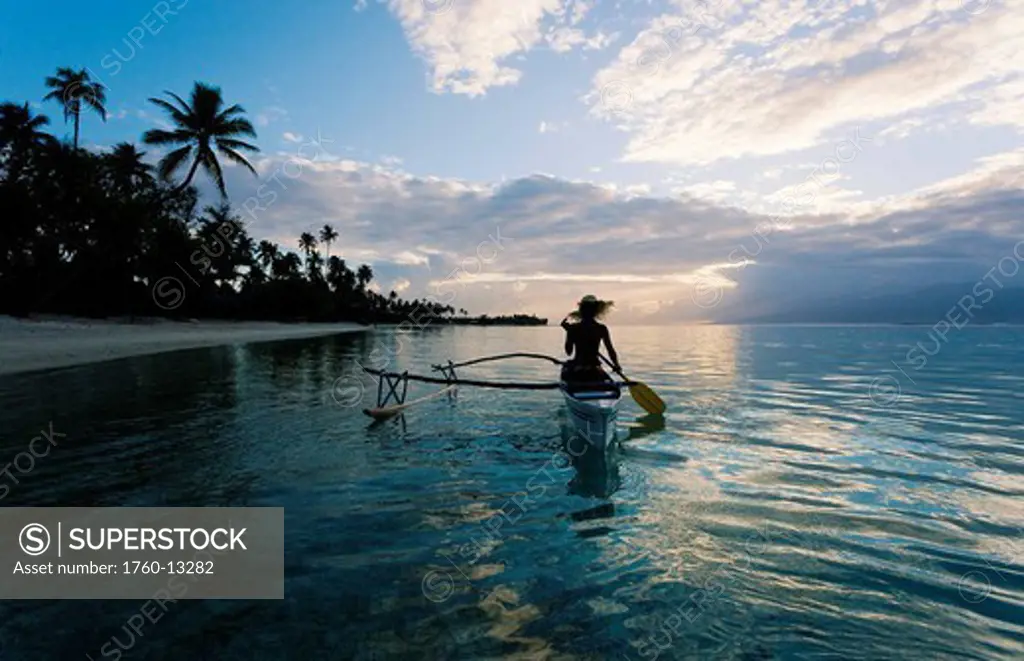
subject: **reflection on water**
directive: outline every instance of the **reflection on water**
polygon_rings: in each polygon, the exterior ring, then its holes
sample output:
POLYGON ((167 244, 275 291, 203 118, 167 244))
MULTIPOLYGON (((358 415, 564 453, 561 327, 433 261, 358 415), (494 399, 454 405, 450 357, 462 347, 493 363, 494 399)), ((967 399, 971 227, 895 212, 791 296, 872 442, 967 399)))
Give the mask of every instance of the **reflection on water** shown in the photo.
MULTIPOLYGON (((180 602, 133 641, 124 659, 626 658, 631 659, 1024 659, 1024 445, 1024 398, 1017 388, 1024 335, 1018 328, 963 328, 921 371, 894 375, 892 361, 922 336, 916 328, 620 328, 615 339, 628 373, 651 384, 670 405, 667 415, 650 417, 628 400, 620 416, 620 444, 606 454, 582 451, 567 435, 562 399, 553 393, 462 389, 454 403, 440 399, 375 427, 359 411, 374 395, 354 407, 340 407, 332 394, 337 378, 386 357, 391 368, 425 372, 433 362, 521 350, 555 354, 560 348, 560 329, 457 328, 396 335, 389 332, 180 352, 0 379, 0 465, 13 461, 48 424, 63 436, 25 472, 13 468, 3 506, 273 505, 286 507, 286 599, 281 602, 180 602)), ((129 640, 122 624, 140 608, 137 602, 51 602, 0 604, 0 659, 80 659, 111 639, 129 640)), ((519 361, 465 368, 464 376, 526 380, 554 379, 550 365, 519 361)), ((410 387, 410 398, 431 392, 423 384, 410 387)))
POLYGON ((616 443, 603 452, 594 450, 572 432, 571 427, 567 426, 563 430, 564 439, 563 452, 570 457, 575 472, 568 486, 570 493, 585 497, 608 499, 620 486, 621 482, 619 468, 620 448, 616 443))
POLYGON ((627 421, 628 432, 624 440, 627 442, 638 440, 642 438, 665 430, 666 420, 664 415, 658 414, 645 414, 638 417, 631 423, 627 421))

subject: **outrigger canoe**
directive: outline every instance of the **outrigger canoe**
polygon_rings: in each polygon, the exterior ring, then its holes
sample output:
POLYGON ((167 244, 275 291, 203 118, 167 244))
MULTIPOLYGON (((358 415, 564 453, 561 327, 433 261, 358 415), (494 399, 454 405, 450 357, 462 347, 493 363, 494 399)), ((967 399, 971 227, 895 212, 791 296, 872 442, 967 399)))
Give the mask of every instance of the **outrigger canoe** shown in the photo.
POLYGON ((621 390, 616 383, 608 387, 583 390, 562 382, 560 386, 575 433, 596 449, 605 449, 616 440, 617 408, 621 398, 621 390))
POLYGON ((574 431, 594 447, 603 450, 611 446, 616 438, 617 408, 621 400, 621 389, 625 385, 640 405, 650 412, 664 412, 664 403, 644 384, 628 380, 593 383, 567 383, 563 380, 536 383, 485 381, 460 378, 456 373, 456 368, 492 361, 519 358, 542 359, 560 366, 565 362, 549 356, 531 353, 512 353, 480 358, 456 364, 449 360, 447 364, 432 365, 432 370, 441 376, 428 376, 386 371, 363 367, 364 371, 378 377, 377 407, 364 409, 364 413, 376 420, 384 420, 402 413, 411 406, 446 394, 453 398, 457 387, 462 386, 508 389, 537 390, 548 389, 562 391, 574 431), (406 393, 409 381, 439 384, 445 387, 427 396, 406 402, 406 393))

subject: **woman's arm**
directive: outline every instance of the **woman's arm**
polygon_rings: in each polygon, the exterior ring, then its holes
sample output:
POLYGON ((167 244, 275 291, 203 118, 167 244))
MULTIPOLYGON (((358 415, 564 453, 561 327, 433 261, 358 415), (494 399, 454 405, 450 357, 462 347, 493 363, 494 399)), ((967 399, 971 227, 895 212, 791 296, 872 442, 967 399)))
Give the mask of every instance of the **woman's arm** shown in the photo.
POLYGON ((610 359, 616 371, 620 371, 619 363, 617 353, 612 344, 610 337, 610 333, 607 327, 604 327, 603 338, 602 338, 610 359))
POLYGON ((567 356, 572 356, 574 345, 571 331, 572 327, 568 322, 567 319, 563 319, 561 326, 566 330, 566 336, 564 349, 567 356))

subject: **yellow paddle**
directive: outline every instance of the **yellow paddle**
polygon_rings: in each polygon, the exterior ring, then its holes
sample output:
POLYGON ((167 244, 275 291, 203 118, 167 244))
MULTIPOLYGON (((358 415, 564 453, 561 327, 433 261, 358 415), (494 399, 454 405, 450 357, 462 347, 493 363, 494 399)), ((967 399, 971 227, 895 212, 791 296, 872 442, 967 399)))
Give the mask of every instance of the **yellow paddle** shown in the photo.
MULTIPOLYGON (((660 415, 664 413, 667 407, 663 400, 646 384, 641 382, 633 382, 629 387, 630 394, 637 404, 647 412, 653 414, 660 415)), ((627 381, 632 381, 612 364, 609 360, 602 355, 599 356, 620 376, 627 381)))

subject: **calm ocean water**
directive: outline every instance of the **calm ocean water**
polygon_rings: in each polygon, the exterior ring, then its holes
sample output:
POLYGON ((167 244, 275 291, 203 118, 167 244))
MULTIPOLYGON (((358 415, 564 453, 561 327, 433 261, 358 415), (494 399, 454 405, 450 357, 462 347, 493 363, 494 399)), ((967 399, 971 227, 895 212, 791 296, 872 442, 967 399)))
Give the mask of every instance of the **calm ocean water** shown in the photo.
MULTIPOLYGON (((12 487, 2 506, 282 506, 286 508, 286 599, 272 602, 178 602, 139 635, 123 627, 142 602, 0 602, 0 660, 101 659, 100 648, 115 638, 126 659, 876 659, 1021 659, 1024 648, 1024 328, 969 328, 936 339, 920 327, 619 327, 612 330, 627 373, 651 384, 670 405, 664 420, 648 420, 631 400, 623 405, 619 450, 567 460, 563 450, 564 411, 557 393, 462 390, 456 403, 440 400, 409 412, 403 419, 370 428, 360 410, 339 405, 352 391, 334 384, 361 360, 402 347, 395 366, 424 371, 430 362, 521 350, 558 354, 562 336, 558 328, 458 328, 397 335, 392 332, 181 352, 0 379, 0 464, 6 464, 47 426, 67 436, 12 487)), ((551 366, 527 361, 465 368, 463 376, 550 380, 551 366)), ((431 389, 413 384, 410 398, 431 389)))

